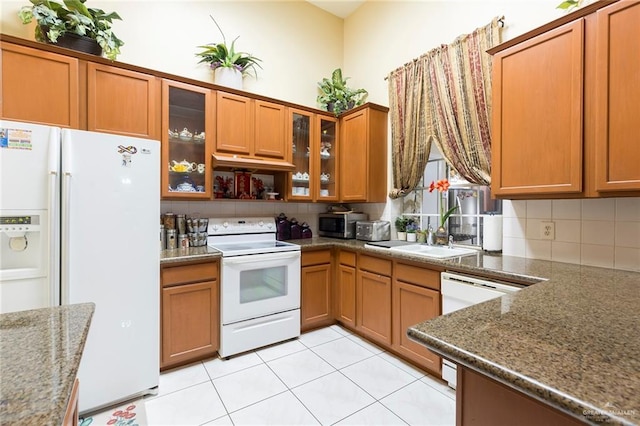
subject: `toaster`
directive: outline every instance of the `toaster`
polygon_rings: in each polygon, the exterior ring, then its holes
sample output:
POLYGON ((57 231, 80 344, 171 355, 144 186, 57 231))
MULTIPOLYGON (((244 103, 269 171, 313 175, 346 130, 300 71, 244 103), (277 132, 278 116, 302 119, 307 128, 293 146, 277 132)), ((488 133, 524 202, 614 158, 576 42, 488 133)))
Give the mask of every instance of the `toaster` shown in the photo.
POLYGON ((390 240, 390 222, 388 221, 374 220, 376 221, 356 221, 356 239, 366 241, 385 241, 390 240))

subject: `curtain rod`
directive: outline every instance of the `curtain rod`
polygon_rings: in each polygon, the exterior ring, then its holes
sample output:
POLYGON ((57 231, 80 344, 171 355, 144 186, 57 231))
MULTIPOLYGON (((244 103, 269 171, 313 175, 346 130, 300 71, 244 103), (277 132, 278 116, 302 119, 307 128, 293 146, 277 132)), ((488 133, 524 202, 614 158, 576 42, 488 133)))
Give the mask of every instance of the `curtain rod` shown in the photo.
MULTIPOLYGON (((504 28, 505 24, 504 19, 505 21, 505 16, 501 16, 501 17, 497 19, 498 22, 501 28, 504 28)), ((420 58, 415 58, 411 61, 414 62, 416 61, 420 58)), ((386 81, 388 80, 388 76, 385 76, 384 79, 386 81)))

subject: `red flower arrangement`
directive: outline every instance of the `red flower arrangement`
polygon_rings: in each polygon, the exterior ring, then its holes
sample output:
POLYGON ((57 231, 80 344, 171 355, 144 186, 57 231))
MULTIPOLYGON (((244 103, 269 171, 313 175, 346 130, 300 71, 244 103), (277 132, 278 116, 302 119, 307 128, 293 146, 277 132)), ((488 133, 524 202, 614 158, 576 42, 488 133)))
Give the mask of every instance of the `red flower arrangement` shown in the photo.
POLYGON ((443 194, 449 189, 450 185, 448 179, 437 180, 437 182, 433 180, 429 186, 429 191, 430 193, 436 190, 439 192, 440 210, 440 227, 444 227, 445 223, 449 217, 459 206, 455 206, 449 209, 445 213, 444 206, 444 198, 443 194))

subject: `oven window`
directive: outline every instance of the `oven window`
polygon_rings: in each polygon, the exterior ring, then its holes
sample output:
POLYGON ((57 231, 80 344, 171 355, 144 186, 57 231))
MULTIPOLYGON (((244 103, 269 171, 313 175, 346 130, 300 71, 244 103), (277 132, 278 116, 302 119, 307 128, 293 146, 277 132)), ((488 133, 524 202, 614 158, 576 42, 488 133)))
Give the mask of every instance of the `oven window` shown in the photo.
POLYGON ((286 296, 288 292, 286 274, 287 266, 278 266, 274 267, 261 269, 254 269, 240 272, 240 303, 243 304, 279 297, 286 296))

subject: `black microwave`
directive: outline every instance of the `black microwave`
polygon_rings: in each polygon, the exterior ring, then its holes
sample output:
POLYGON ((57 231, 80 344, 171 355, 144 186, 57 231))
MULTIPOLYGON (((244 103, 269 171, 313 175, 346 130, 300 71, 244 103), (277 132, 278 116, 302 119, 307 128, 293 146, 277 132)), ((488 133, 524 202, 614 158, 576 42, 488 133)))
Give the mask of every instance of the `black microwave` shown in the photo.
POLYGON ((368 220, 368 214, 364 213, 344 212, 335 212, 333 213, 323 213, 319 214, 318 231, 318 235, 324 237, 329 237, 347 239, 356 239, 356 221, 368 220))

